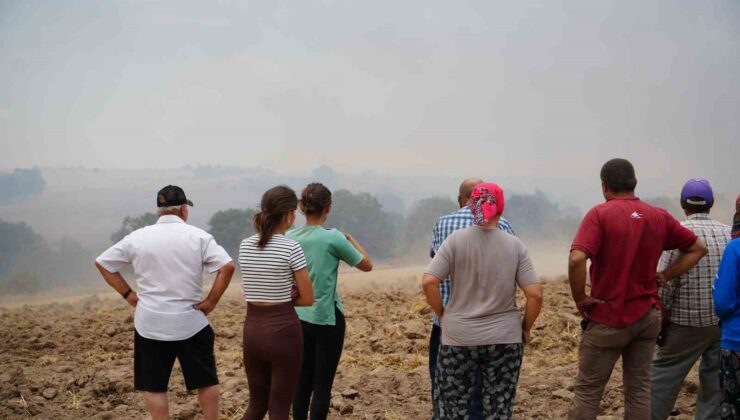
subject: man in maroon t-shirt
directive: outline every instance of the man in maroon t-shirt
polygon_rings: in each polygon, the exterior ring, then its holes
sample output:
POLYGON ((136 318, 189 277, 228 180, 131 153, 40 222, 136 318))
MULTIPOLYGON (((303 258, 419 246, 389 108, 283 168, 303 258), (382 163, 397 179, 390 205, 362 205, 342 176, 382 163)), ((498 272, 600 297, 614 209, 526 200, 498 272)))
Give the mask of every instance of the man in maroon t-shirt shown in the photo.
POLYGON ((603 392, 618 358, 622 356, 625 402, 624 418, 632 420, 649 419, 651 414, 650 372, 655 343, 661 327, 657 284, 686 273, 708 252, 705 244, 690 230, 684 227, 666 211, 640 201, 633 193, 637 183, 633 166, 625 159, 611 159, 601 169, 602 189, 606 202, 591 209, 584 218, 572 245, 569 260, 569 277, 573 299, 584 320, 579 352, 579 371, 574 390, 575 396, 569 419, 593 419, 597 417, 603 392), (663 250, 680 249, 682 256, 664 271, 657 274, 656 269, 663 250), (591 295, 586 294, 586 264, 591 259, 590 273, 591 295))

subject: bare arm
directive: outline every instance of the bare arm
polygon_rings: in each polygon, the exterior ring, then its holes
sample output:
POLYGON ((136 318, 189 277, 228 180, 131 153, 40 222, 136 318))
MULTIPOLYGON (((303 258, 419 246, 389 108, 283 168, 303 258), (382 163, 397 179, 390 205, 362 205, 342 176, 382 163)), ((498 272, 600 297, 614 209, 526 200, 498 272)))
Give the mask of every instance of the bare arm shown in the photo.
POLYGON ((702 239, 697 238, 694 244, 688 249, 683 251, 677 260, 663 271, 656 275, 656 280, 660 286, 665 285, 668 280, 679 277, 687 272, 697 264, 708 252, 706 245, 702 239))
POLYGON ((350 242, 363 256, 363 260, 354 267, 364 272, 369 272, 373 269, 373 265, 369 255, 362 245, 358 242, 348 233, 344 233, 346 237, 350 242))
POLYGON ((294 273, 297 292, 298 296, 294 300, 294 306, 312 306, 314 302, 314 294, 307 268, 300 269, 294 273))
POLYGON ((441 296, 439 289, 439 286, 442 280, 430 274, 425 273, 422 280, 422 286, 428 303, 440 319, 443 317, 444 309, 441 296))
POLYGON ((227 290, 235 270, 235 265, 233 262, 229 262, 218 270, 217 276, 206 299, 193 306, 197 310, 201 310, 207 315, 214 310, 216 306, 223 294, 227 290))
POLYGON ((131 291, 126 298, 126 300, 132 307, 136 307, 138 301, 138 297, 135 291, 133 291, 121 274, 119 272, 113 273, 109 271, 97 262, 95 262, 95 265, 100 272, 105 281, 122 296, 131 289, 131 291))
POLYGON ((577 250, 572 250, 569 257, 568 269, 570 286, 573 299, 578 309, 582 316, 587 317, 593 305, 603 303, 603 301, 587 295, 585 290, 586 282, 586 269, 588 256, 583 251, 577 250))
POLYGON ((530 332, 541 310, 543 301, 543 288, 542 284, 539 283, 526 286, 522 288, 526 300, 525 307, 524 316, 522 324, 523 333, 525 344, 529 341, 530 332))

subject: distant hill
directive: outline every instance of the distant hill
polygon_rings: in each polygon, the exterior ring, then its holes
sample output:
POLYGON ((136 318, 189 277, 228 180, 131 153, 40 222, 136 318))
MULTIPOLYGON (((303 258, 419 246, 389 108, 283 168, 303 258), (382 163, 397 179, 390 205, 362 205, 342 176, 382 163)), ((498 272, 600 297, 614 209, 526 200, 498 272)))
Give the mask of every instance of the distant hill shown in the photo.
POLYGON ((0 202, 10 202, 22 198, 31 197, 42 193, 46 187, 46 182, 38 168, 30 169, 16 169, 12 172, 7 174, 0 174, 0 202))
MULTIPOLYGON (((405 217, 418 201, 431 197, 447 197, 456 201, 456 192, 462 177, 441 171, 434 174, 393 174, 367 170, 350 173, 338 172, 327 166, 319 166, 313 171, 302 173, 280 173, 262 168, 238 168, 206 165, 173 169, 140 170, 77 168, 62 168, 20 169, 0 176, 6 186, 0 196, 0 218, 14 222, 25 222, 50 242, 68 235, 92 250, 101 249, 110 244, 111 234, 119 229, 124 218, 154 211, 156 193, 163 185, 174 184, 182 186, 195 204, 190 216, 190 222, 206 230, 208 220, 217 211, 232 208, 257 208, 262 192, 277 184, 287 184, 298 191, 309 182, 322 181, 335 191, 340 189, 375 194, 385 210, 405 217)), ((569 180, 558 178, 557 174, 533 178, 514 174, 498 175, 476 168, 471 173, 499 183, 504 187, 508 196, 533 194, 537 188, 549 200, 570 214, 578 214, 603 200, 597 179, 569 180)), ((637 188, 643 197, 662 197, 660 203, 676 203, 678 191, 658 190, 659 184, 644 181, 637 188)), ((716 217, 729 220, 732 208, 718 190, 718 204, 715 209, 716 217)))

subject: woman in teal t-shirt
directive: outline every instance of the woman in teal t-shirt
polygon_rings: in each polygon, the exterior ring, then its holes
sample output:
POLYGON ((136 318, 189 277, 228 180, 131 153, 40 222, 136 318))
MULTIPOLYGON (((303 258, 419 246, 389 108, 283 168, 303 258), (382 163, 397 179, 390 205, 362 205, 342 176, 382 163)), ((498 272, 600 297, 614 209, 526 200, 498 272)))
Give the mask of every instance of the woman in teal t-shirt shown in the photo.
POLYGON ((335 373, 342 353, 345 331, 344 308, 337 291, 337 272, 340 261, 344 261, 348 264, 366 272, 372 270, 372 263, 366 251, 352 236, 335 229, 328 229, 324 227, 331 209, 331 190, 319 183, 311 183, 303 191, 299 207, 306 217, 306 226, 287 232, 287 237, 296 241, 300 244, 304 252, 314 292, 314 304, 309 307, 295 307, 302 326, 304 341, 303 365, 293 402, 293 415, 296 420, 308 419, 310 405, 310 420, 322 420, 327 418, 335 373))

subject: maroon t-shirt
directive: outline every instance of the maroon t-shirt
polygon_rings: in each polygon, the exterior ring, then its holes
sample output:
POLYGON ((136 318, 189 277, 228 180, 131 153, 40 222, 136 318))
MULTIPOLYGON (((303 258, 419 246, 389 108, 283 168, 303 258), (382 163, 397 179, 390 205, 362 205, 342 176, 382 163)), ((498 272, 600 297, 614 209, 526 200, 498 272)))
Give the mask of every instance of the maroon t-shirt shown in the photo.
POLYGON ((587 254, 591 262, 590 272, 591 296, 605 302, 594 306, 588 318, 596 322, 619 328, 625 327, 639 320, 654 306, 659 305, 658 290, 655 278, 657 267, 662 251, 674 249, 684 250, 692 246, 697 238, 692 231, 684 227, 665 210, 649 205, 636 198, 615 198, 591 209, 584 218, 570 250, 580 250, 587 254))

